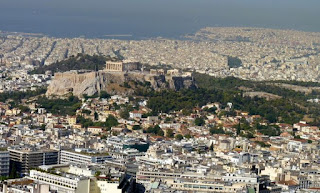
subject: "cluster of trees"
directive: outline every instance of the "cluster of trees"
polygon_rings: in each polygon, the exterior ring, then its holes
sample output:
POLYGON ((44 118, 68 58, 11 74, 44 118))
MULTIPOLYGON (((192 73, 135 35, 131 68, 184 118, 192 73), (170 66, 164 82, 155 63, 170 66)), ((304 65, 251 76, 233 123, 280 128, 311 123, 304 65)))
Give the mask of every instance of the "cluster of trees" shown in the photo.
MULTIPOLYGON (((147 105, 152 110, 151 114, 155 115, 162 112, 167 113, 171 111, 181 111, 187 115, 191 113, 196 106, 202 106, 210 102, 220 102, 223 106, 229 102, 233 103, 233 109, 223 112, 226 115, 234 115, 235 113, 234 109, 250 112, 248 113, 252 115, 260 115, 265 118, 271 123, 280 122, 292 124, 297 122, 303 119, 304 115, 308 114, 311 117, 315 118, 314 125, 320 125, 320 119, 316 119, 320 114, 319 105, 310 104, 305 101, 311 97, 303 93, 279 87, 268 82, 257 82, 238 79, 233 77, 221 78, 214 78, 207 75, 195 73, 195 80, 199 88, 185 90, 183 89, 179 91, 165 90, 157 92, 151 89, 146 88, 136 91, 137 96, 142 96, 150 98, 147 105), (263 98, 255 97, 246 97, 240 87, 246 87, 258 91, 263 91, 281 96, 281 98, 271 100, 267 100, 263 98)), ((206 109, 206 111, 214 113, 216 109, 206 109)))
POLYGON ((179 141, 180 141, 184 138, 181 134, 177 134, 176 136, 175 134, 175 139, 179 141))
POLYGON ((264 143, 266 142, 259 141, 255 141, 255 143, 256 143, 262 147, 270 147, 271 145, 264 143))
POLYGON ((116 61, 120 59, 116 58, 113 58, 109 56, 95 55, 91 56, 86 54, 80 54, 80 53, 76 56, 72 56, 65 60, 59 61, 56 62, 50 65, 44 65, 30 72, 32 74, 43 74, 47 71, 51 71, 52 73, 59 72, 64 72, 72 70, 101 70, 105 68, 105 62, 108 60, 112 60, 116 61))
POLYGON ((207 113, 215 114, 217 109, 218 108, 214 107, 208 108, 206 107, 202 110, 209 112, 207 113))
POLYGON ((174 136, 174 133, 172 129, 168 129, 166 133, 166 137, 171 138, 175 137, 174 136))
POLYGON ((209 130, 210 134, 225 134, 225 132, 222 127, 221 127, 213 126, 215 127, 211 127, 209 130))
POLYGON ((94 122, 90 119, 85 118, 81 116, 77 116, 77 123, 81 124, 82 126, 83 124, 83 127, 87 128, 91 126, 96 126, 103 127, 109 130, 110 128, 111 130, 111 127, 119 125, 118 121, 117 120, 114 116, 110 115, 109 115, 105 122, 94 122))
POLYGON ((164 136, 164 131, 158 126, 160 125, 154 125, 156 126, 152 127, 151 126, 147 128, 147 129, 143 132, 148 133, 154 134, 160 136, 164 136))
POLYGON ((243 87, 248 88, 252 90, 266 92, 270 93, 286 98, 291 98, 303 100, 306 100, 310 98, 313 98, 319 94, 315 89, 310 95, 306 95, 305 93, 292 90, 284 88, 273 83, 283 83, 308 87, 315 86, 320 86, 320 83, 314 82, 287 81, 256 81, 244 80, 237 78, 233 77, 219 78, 214 78, 204 74, 196 73, 195 72, 194 76, 198 86, 202 88, 212 89, 227 90, 242 91, 238 88, 243 87))
POLYGON ((127 108, 123 108, 122 110, 121 108, 120 114, 119 112, 120 117, 124 119, 128 119, 130 116, 129 109, 127 108))
POLYGON ((135 125, 131 128, 134 130, 140 130, 141 128, 141 126, 139 125, 135 125))
POLYGON ((26 113, 30 112, 30 108, 28 106, 20 105, 15 106, 21 110, 21 112, 26 113))
POLYGON ((255 126, 255 127, 257 130, 259 132, 265 135, 272 136, 279 136, 281 133, 279 126, 275 125, 262 125, 258 123, 255 126))
POLYGON ((253 138, 254 136, 255 131, 254 130, 246 120, 245 118, 242 118, 239 123, 240 124, 238 124, 234 126, 236 129, 236 134, 241 136, 244 137, 249 138, 253 138))
POLYGON ((40 95, 45 94, 47 90, 46 88, 42 87, 41 87, 36 90, 31 90, 23 92, 24 91, 18 91, 8 92, 0 93, 0 101, 3 102, 7 101, 9 99, 17 103, 21 101, 22 99, 26 99, 40 95))
POLYGON ((265 118, 271 123, 278 122, 291 123, 289 124, 295 123, 302 119, 304 114, 305 114, 305 110, 301 109, 294 101, 283 98, 280 99, 270 100, 269 101, 263 98, 257 98, 259 97, 252 98, 244 96, 241 91, 231 90, 210 89, 202 88, 198 88, 196 89, 192 89, 176 91, 167 90, 158 92, 151 91, 147 96, 149 96, 149 100, 147 105, 153 112, 155 114, 162 112, 167 113, 171 111, 177 111, 182 110, 185 112, 191 112, 195 106, 202 106, 210 102, 220 102, 221 104, 225 104, 229 102, 233 103, 233 108, 239 110, 246 111, 253 115, 260 115, 265 118))
POLYGON ((77 116, 77 123, 81 124, 84 128, 88 128, 90 126, 95 126, 93 121, 91 119, 87 119, 82 116, 77 116))
POLYGON ((151 91, 144 95, 149 97, 149 100, 147 106, 155 112, 154 114, 161 112, 167 113, 171 111, 175 111, 186 110, 186 112, 190 112, 195 106, 200 106, 204 105, 208 102, 213 100, 218 97, 220 93, 210 93, 208 92, 204 89, 198 88, 200 89, 184 89, 177 92, 172 90, 164 90, 159 92, 151 91))
POLYGON ((65 115, 75 115, 76 111, 76 110, 80 109, 80 108, 82 104, 78 97, 72 96, 70 96, 66 99, 50 99, 46 97, 39 97, 37 100, 37 104, 41 105, 39 106, 43 108, 44 108, 49 112, 54 114, 65 115))
POLYGON ((293 98, 298 100, 305 101, 308 99, 308 95, 305 94, 301 92, 299 92, 281 87, 271 84, 260 83, 262 82, 254 84, 254 88, 255 90, 260 91, 271 93, 285 98, 293 98))
POLYGON ((110 94, 105 91, 101 91, 100 94, 96 93, 94 95, 88 96, 87 94, 83 94, 83 98, 86 100, 88 100, 90 98, 99 98, 97 97, 104 98, 109 98, 112 96, 110 94))
POLYGON ((87 115, 89 115, 93 112, 92 111, 85 109, 83 109, 82 112, 83 113, 87 115))
POLYGON ((215 101, 225 104, 225 102, 232 102, 235 109, 246 111, 252 114, 257 114, 262 116, 272 123, 274 122, 295 123, 302 119, 305 114, 310 114, 316 118, 319 113, 318 108, 311 106, 305 101, 311 97, 303 93, 279 87, 268 82, 258 82, 238 79, 233 77, 221 78, 214 78, 203 74, 195 73, 195 79, 198 86, 209 91, 209 92, 214 91, 218 92, 222 97, 215 101), (243 92, 239 87, 245 87, 257 91, 263 91, 281 96, 282 98, 272 100, 268 100, 256 97, 252 98, 244 96, 243 92))
POLYGON ((203 126, 205 124, 205 120, 201 117, 197 117, 199 118, 196 118, 194 122, 196 126, 203 126))
POLYGON ((320 83, 318 82, 312 82, 310 81, 306 82, 293 80, 291 81, 283 80, 279 80, 275 82, 289 84, 294 85, 308 87, 320 87, 320 83))
POLYGON ((253 138, 256 131, 268 136, 279 136, 281 133, 279 126, 275 125, 267 124, 269 125, 263 125, 258 122, 260 121, 256 121, 251 128, 250 124, 246 121, 243 117, 243 119, 241 119, 239 124, 235 125, 235 127, 237 131, 237 135, 238 135, 249 138, 253 138))
POLYGON ((109 98, 112 96, 110 94, 105 91, 101 91, 100 94, 100 98, 109 98))
POLYGON ((220 78, 212 77, 208 75, 199 73, 194 73, 194 77, 198 87, 202 88, 206 88, 210 90, 214 89, 225 90, 237 90, 237 88, 241 86, 246 87, 252 87, 252 82, 247 80, 243 80, 238 78, 232 77, 220 78))

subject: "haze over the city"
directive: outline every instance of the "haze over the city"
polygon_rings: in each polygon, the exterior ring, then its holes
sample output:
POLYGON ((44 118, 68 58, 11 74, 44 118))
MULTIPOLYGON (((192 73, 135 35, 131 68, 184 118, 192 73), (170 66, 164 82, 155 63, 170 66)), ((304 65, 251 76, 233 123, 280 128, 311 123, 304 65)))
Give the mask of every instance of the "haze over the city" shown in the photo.
POLYGON ((320 0, 58 0, 0 0, 0 193, 320 193, 320 21, 320 0))
POLYGON ((77 37, 82 36, 103 38, 101 37, 114 38, 109 35, 126 35, 124 36, 113 36, 117 38, 140 39, 160 36, 168 38, 176 38, 189 33, 194 33, 200 29, 206 27, 224 26, 257 27, 277 28, 319 32, 320 28, 318 18, 320 18, 320 1, 316 0, 229 0, 163 0, 159 1, 153 0, 89 0, 69 0, 65 1, 61 0, 30 0, 26 1, 16 0, 2 0, 0 8, 0 30, 5 31, 10 31, 40 33, 57 37, 77 37))

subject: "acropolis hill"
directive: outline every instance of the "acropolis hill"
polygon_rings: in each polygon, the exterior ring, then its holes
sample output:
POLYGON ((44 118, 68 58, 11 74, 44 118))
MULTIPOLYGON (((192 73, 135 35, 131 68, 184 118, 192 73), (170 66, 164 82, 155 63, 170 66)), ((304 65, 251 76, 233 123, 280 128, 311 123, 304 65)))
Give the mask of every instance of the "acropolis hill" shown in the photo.
POLYGON ((98 71, 70 71, 62 73, 55 73, 54 79, 53 79, 48 88, 46 95, 49 96, 62 96, 71 93, 75 96, 80 96, 86 95, 91 96, 102 91, 106 91, 111 94, 117 94, 128 95, 133 93, 137 83, 145 84, 147 81, 154 90, 169 89, 179 90, 183 88, 188 88, 195 87, 194 81, 191 73, 182 73, 176 69, 166 71, 162 70, 151 69, 150 71, 142 71, 137 68, 139 63, 131 63, 119 62, 110 63, 106 62, 106 69, 98 71), (127 83, 127 87, 123 85, 127 83))

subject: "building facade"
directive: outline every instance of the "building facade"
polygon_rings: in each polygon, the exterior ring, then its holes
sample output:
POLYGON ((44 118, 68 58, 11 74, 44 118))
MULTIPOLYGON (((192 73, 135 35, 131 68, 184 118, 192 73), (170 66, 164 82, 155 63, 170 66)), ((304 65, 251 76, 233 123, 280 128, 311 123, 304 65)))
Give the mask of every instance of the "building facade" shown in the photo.
POLYGON ((90 179, 87 177, 82 177, 76 176, 69 174, 64 176, 62 175, 51 174, 46 172, 34 170, 31 170, 30 173, 29 179, 36 181, 41 184, 46 184, 50 186, 50 190, 54 190, 58 192, 59 193, 89 193, 90 191, 90 179))
POLYGON ((11 167, 15 167, 15 169, 19 175, 23 176, 26 175, 31 168, 35 168, 42 165, 53 165, 58 163, 59 152, 56 150, 47 149, 47 150, 24 149, 23 149, 18 148, 14 149, 8 149, 10 157, 10 163, 11 167))
POLYGON ((10 162, 9 151, 0 151, 0 176, 9 176, 9 164, 10 162))
POLYGON ((78 152, 74 152, 65 150, 61 150, 60 155, 60 163, 63 164, 73 164, 78 165, 96 163, 104 163, 104 161, 111 158, 112 157, 107 154, 94 154, 78 152))

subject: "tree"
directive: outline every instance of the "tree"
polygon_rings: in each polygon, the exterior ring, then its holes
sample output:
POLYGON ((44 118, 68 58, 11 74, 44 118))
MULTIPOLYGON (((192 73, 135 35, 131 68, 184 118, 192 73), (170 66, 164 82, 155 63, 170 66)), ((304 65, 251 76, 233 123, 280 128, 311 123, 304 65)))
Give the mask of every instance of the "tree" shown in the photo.
POLYGON ((193 137, 189 134, 185 134, 187 135, 184 135, 184 138, 189 139, 193 137))
POLYGON ((164 136, 164 131, 160 128, 157 132, 156 134, 159 136, 164 136))
POLYGON ((217 128, 219 127, 212 127, 214 128, 210 128, 210 130, 209 130, 211 134, 224 134, 225 132, 222 127, 217 128))
POLYGON ((91 119, 87 119, 82 116, 77 116, 77 123, 80 123, 84 128, 88 128, 89 126, 93 126, 93 123, 91 119))
POLYGON ((200 118, 196 118, 194 122, 195 124, 195 125, 199 126, 203 126, 205 123, 204 119, 201 117, 200 118))
POLYGON ((115 136, 119 135, 119 132, 115 131, 114 132, 113 130, 112 135, 115 136))
POLYGON ((105 91, 101 91, 100 94, 100 98, 110 98, 111 96, 105 91))
POLYGON ((44 131, 45 131, 46 127, 45 123, 44 125, 43 123, 40 127, 41 130, 44 131))
POLYGON ((128 119, 130 116, 129 112, 127 108, 121 110, 119 116, 120 114, 120 117, 124 119, 128 119))
POLYGON ((175 137, 174 136, 173 130, 172 129, 168 129, 166 135, 166 137, 171 138, 175 137))
POLYGON ((259 141, 255 141, 255 143, 256 143, 262 147, 265 148, 266 147, 270 147, 271 145, 264 143, 266 142, 259 141))
POLYGON ((20 105, 18 105, 18 107, 21 111, 22 112, 30 112, 30 108, 26 106, 20 105))
POLYGON ((171 122, 173 120, 169 117, 166 117, 165 120, 166 123, 171 122))
POLYGON ((175 137, 176 140, 181 141, 183 138, 184 137, 180 134, 177 134, 175 137))
POLYGON ((70 102, 73 102, 77 100, 77 97, 76 97, 72 95, 71 94, 68 98, 69 103, 70 102))
POLYGON ((99 116, 97 112, 94 112, 94 120, 97 120, 95 121, 99 120, 99 116))
POLYGON ((107 119, 106 118, 105 126, 109 128, 114 127, 112 126, 117 126, 119 124, 117 119, 112 115, 109 115, 107 119))
POLYGON ((163 131, 159 126, 160 125, 154 125, 156 126, 152 127, 151 126, 147 128, 148 129, 144 132, 149 133, 150 133, 160 136, 164 136, 164 132, 163 131))
POLYGON ((240 122, 236 127, 236 132, 237 136, 240 135, 241 131, 241 129, 240 122))
POLYGON ((141 126, 139 125, 135 125, 131 128, 134 130, 140 130, 141 128, 141 126))
POLYGON ((189 109, 182 109, 182 114, 185 116, 187 116, 191 114, 193 112, 189 109))
POLYGON ((113 106, 115 110, 119 110, 120 108, 120 106, 118 104, 114 102, 113 105, 113 106))
POLYGON ((214 147, 212 142, 209 148, 210 151, 214 151, 214 147))
POLYGON ((206 111, 210 113, 215 114, 215 112, 217 109, 214 105, 213 107, 204 109, 206 111))
POLYGON ((123 85, 123 87, 127 88, 131 88, 130 84, 128 82, 124 82, 123 85))
POLYGON ((101 175, 101 171, 96 171, 95 173, 95 177, 99 177, 101 175))
POLYGON ((91 111, 86 109, 84 109, 83 108, 82 113, 89 115, 91 114, 91 111))

